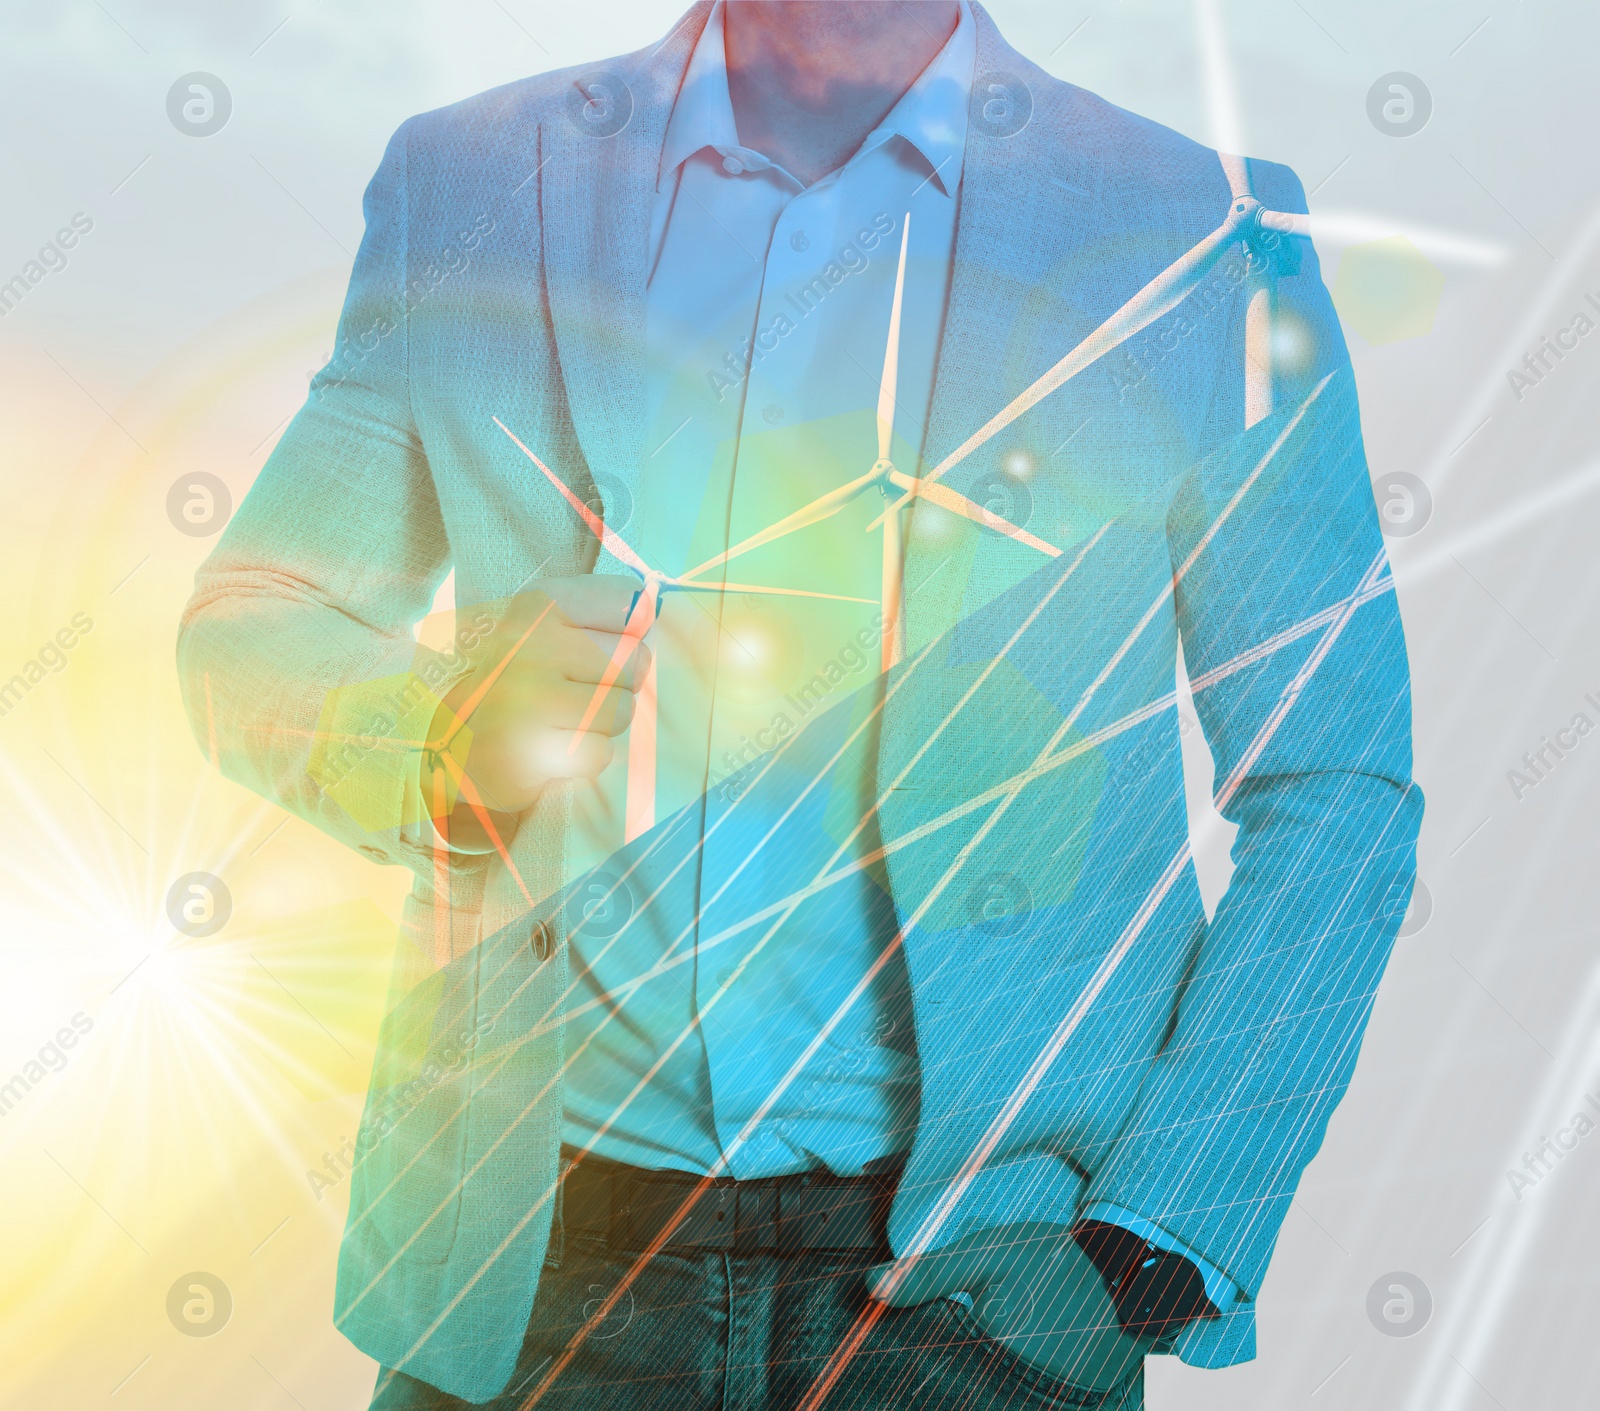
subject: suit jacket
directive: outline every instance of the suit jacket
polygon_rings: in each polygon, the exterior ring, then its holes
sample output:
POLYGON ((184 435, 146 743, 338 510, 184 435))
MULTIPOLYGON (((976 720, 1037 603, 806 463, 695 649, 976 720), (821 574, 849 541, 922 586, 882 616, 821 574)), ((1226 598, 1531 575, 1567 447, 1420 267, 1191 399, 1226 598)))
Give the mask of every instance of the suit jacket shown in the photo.
MULTIPOLYGON (((1238 247, 1187 302, 1052 394, 949 473, 950 481, 1067 549, 1048 562, 994 535, 933 525, 919 501, 907 534, 907 654, 886 685, 878 759, 884 860, 913 986, 922 1089, 920 1125, 891 1215, 891 1240, 901 1253, 1019 1218, 1070 1221, 1085 1200, 1105 1199, 1154 1221, 1231 1275, 1248 1295, 1234 1314, 1187 1328, 1177 1351, 1210 1367, 1253 1356, 1253 1303, 1293 1191, 1345 1086, 1411 884, 1422 799, 1411 780, 1405 648, 1364 463, 1349 361, 1307 241, 1281 237, 1238 247), (1208 923, 1190 861, 1173 675, 1180 637, 1226 816, 1239 826, 1230 888, 1208 923), (1262 281, 1276 298, 1275 411, 1244 428, 1243 305, 1262 281)), ((493 604, 537 576, 587 572, 596 541, 493 422, 497 416, 583 493, 641 455, 647 223, 665 124, 708 4, 696 5, 662 44, 602 66, 533 77, 406 122, 365 195, 366 225, 332 359, 199 575, 178 650, 191 716, 230 774, 366 853, 416 872, 360 1140, 338 1282, 338 1326, 371 1356, 474 1402, 489 1399, 511 1374, 547 1246, 558 1166, 568 917, 562 886, 565 794, 553 788, 523 820, 508 857, 437 859, 400 822, 433 695, 472 661, 474 616, 447 651, 418 649, 410 632, 453 567, 458 604, 493 604)), ((1231 195, 1216 154, 1048 75, 1011 50, 978 6, 978 58, 954 271, 924 458, 934 464, 1221 220, 1231 195)), ((828 772, 867 708, 851 701, 826 712, 715 796, 713 826, 787 814, 780 839, 752 831, 766 886, 797 893, 776 943, 828 923, 827 867, 841 823, 828 772)), ((1305 210, 1293 173, 1256 161, 1253 188, 1268 208, 1305 210)), ((738 897, 727 898, 701 924, 745 945, 738 897)))

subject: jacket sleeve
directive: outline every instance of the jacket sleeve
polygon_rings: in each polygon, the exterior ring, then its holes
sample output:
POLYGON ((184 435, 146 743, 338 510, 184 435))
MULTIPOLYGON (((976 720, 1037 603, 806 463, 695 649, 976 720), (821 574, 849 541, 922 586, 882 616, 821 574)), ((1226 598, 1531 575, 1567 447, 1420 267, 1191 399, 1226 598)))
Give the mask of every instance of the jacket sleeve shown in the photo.
MULTIPOLYGON (((1136 1212, 1201 1254, 1255 1297, 1293 1193, 1351 1076, 1376 989, 1411 890, 1423 799, 1411 779, 1409 682, 1404 640, 1363 453, 1353 376, 1329 301, 1308 249, 1278 287, 1279 312, 1315 352, 1304 376, 1274 412, 1206 457, 1178 491, 1169 518, 1178 623, 1197 710, 1215 759, 1217 807, 1237 828, 1232 879, 1198 948, 1169 1040, 1149 1071, 1129 1122, 1084 1196, 1136 1212)), ((1305 209, 1293 176, 1273 206, 1305 209)))
POLYGON ((313 381, 308 396, 198 575, 179 630, 178 665, 187 710, 196 736, 227 775, 371 856, 421 869, 432 862, 414 827, 419 746, 441 692, 460 674, 465 663, 418 647, 411 626, 425 614, 448 567, 448 548, 430 471, 409 406, 407 309, 407 124, 394 135, 364 198, 366 225, 339 324, 335 356, 313 381))

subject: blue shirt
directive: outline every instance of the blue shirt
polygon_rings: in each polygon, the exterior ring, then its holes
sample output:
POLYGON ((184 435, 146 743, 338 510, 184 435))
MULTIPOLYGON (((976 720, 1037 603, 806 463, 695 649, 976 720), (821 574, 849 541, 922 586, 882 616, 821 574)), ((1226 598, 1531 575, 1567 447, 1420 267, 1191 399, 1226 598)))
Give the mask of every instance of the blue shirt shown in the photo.
MULTIPOLYGON (((575 786, 570 864, 574 876, 601 866, 593 917, 572 936, 575 989, 567 1030, 564 1140, 627 1164, 756 1178, 823 1166, 845 1176, 909 1148, 916 1131, 918 1080, 908 977, 896 948, 894 907, 868 867, 824 933, 699 948, 707 913, 749 915, 792 888, 789 880, 766 891, 748 844, 768 820, 708 830, 706 796, 737 770, 778 746, 812 712, 857 694, 866 707, 879 700, 880 541, 866 529, 883 504, 866 495, 829 520, 729 562, 724 581, 817 590, 865 604, 727 593, 668 594, 650 638, 658 664, 657 816, 694 832, 693 862, 681 867, 682 847, 652 852, 650 836, 624 845, 625 751, 594 783, 575 786)), ((653 569, 680 575, 865 471, 876 457, 876 407, 903 223, 910 216, 891 459, 914 469, 923 444, 950 281, 975 48, 974 22, 966 4, 945 47, 846 164, 809 186, 739 139, 728 90, 721 2, 700 37, 667 128, 652 215, 647 308, 648 452, 633 481, 610 495, 611 525, 653 569)), ((1103 1202, 1082 1210, 1195 1260, 1214 1303, 1227 1310, 1240 1295, 1233 1281, 1149 1221, 1103 1202)), ((842 818, 840 838, 875 798, 870 731, 829 812, 842 818)), ((852 842, 841 862, 857 861, 876 836, 869 827, 852 842)), ((603 552, 597 572, 627 571, 603 552)), ((918 533, 939 532, 924 507, 918 533)))

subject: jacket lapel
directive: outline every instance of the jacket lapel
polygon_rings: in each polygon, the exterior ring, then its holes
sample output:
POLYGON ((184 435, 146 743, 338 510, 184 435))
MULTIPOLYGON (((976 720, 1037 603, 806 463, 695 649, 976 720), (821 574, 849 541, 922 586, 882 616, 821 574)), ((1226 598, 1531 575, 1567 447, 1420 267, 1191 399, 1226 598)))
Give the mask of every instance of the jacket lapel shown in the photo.
MULTIPOLYGON (((954 265, 923 452, 924 469, 933 468, 1061 355, 1039 340, 1045 330, 1032 314, 1068 247, 1087 236, 1093 225, 1093 177, 1082 135, 1063 121, 1063 85, 1009 47, 982 6, 972 3, 978 38, 974 84, 962 174, 954 265), (1032 110, 1026 126, 1010 136, 996 135, 982 119, 985 102, 1015 102, 1021 90, 1032 110), (1040 240, 1046 228, 1059 238, 1040 240)), ((912 653, 952 628, 960 616, 965 587, 962 573, 940 569, 938 538, 915 533, 915 510, 905 569, 907 646, 912 653)), ((979 474, 999 467, 1011 442, 1004 431, 949 473, 949 484, 962 490, 979 474)))
POLYGON ((650 219, 666 126, 689 58, 711 9, 710 0, 701 0, 656 48, 631 56, 615 72, 579 74, 566 100, 563 114, 541 124, 541 216, 550 312, 568 403, 579 442, 591 472, 606 470, 630 478, 639 457, 645 414, 643 344, 650 219), (631 109, 620 132, 608 130, 625 109, 631 109))
MULTIPOLYGON (((537 172, 546 290, 569 411, 589 471, 632 472, 639 456, 645 412, 643 346, 650 214, 665 130, 687 62, 711 9, 710 0, 701 0, 654 50, 630 56, 609 73, 586 72, 575 83, 562 115, 540 123, 537 172), (601 108, 597 127, 585 126, 576 114, 587 94, 576 83, 604 79, 599 102, 614 102, 624 90, 632 107, 626 125, 608 137, 601 108)), ((492 869, 483 900, 481 936, 488 939, 505 926, 530 925, 530 900, 522 879, 561 874, 568 800, 566 790, 550 790, 520 828, 512 845, 512 866, 492 869)), ((594 543, 573 520, 578 539, 594 543)))
MULTIPOLYGON (((1050 317, 1069 253, 1093 236, 1098 224, 1098 171, 1089 136, 1073 118, 1075 89, 1047 75, 1007 45, 984 9, 972 3, 978 33, 975 79, 960 189, 955 257, 923 455, 924 471, 938 464, 1061 356, 1072 333, 1050 317), (1007 136, 984 120, 984 103, 1015 102, 1020 91, 1032 109, 1026 126, 1007 136)), ((907 658, 956 627, 966 604, 967 576, 939 536, 917 532, 918 503, 912 512, 904 565, 907 658)), ((890 785, 891 760, 907 758, 920 742, 909 737, 930 727, 927 702, 939 698, 934 682, 912 680, 885 703, 879 787, 890 785)), ((1002 467, 1005 454, 1019 442, 1003 431, 948 472, 948 483, 964 492, 979 475, 1002 467)), ((915 791, 892 790, 879 810, 883 837, 892 841, 927 819, 915 791)), ((915 905, 918 888, 902 874, 910 863, 891 853, 887 867, 901 917, 915 905)), ((925 676, 941 670, 937 652, 917 670, 925 676)), ((985 728, 971 718, 954 722, 957 730, 985 728)))

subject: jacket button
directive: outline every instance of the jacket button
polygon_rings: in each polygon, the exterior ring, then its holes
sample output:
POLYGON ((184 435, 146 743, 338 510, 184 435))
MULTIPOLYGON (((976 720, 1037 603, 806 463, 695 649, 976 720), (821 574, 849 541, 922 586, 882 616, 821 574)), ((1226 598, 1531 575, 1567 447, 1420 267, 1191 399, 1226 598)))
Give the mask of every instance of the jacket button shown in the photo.
POLYGON ((553 930, 549 923, 541 920, 534 925, 530 938, 532 951, 536 960, 542 963, 550 959, 555 949, 555 940, 553 930))

